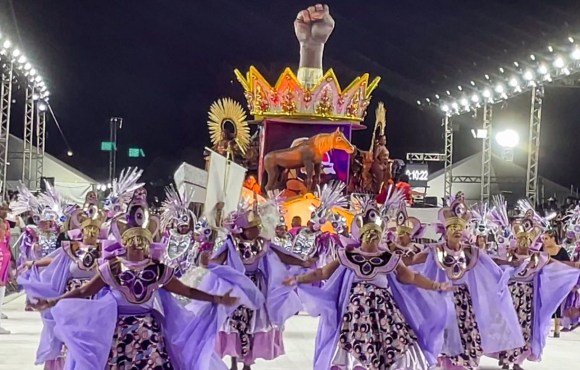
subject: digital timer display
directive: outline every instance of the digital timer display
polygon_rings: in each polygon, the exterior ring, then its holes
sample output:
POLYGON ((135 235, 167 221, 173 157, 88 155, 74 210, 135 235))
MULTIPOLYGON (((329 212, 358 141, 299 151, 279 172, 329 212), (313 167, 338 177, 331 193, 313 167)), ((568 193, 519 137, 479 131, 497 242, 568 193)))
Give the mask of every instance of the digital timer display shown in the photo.
POLYGON ((413 187, 426 187, 427 185, 429 175, 428 164, 407 164, 405 170, 405 174, 409 177, 410 185, 413 187))

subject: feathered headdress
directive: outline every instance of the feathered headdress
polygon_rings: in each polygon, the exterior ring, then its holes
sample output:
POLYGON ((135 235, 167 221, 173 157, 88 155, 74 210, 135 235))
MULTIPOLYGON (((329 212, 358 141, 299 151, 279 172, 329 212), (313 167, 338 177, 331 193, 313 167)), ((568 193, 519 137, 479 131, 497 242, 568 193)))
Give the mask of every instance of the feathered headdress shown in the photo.
POLYGON ((533 220, 534 223, 543 228, 550 228, 550 224, 548 220, 538 214, 535 209, 531 202, 527 199, 521 199, 517 201, 517 206, 520 211, 520 217, 529 219, 533 220))
POLYGON ((494 195, 492 198, 492 207, 488 214, 489 214, 489 218, 492 223, 503 228, 510 227, 510 222, 507 210, 507 203, 502 195, 494 195))
POLYGON ((270 191, 267 191, 268 200, 274 202, 272 203, 276 205, 279 214, 277 226, 285 226, 286 224, 284 216, 285 213, 286 215, 286 210, 284 206, 284 198, 282 194, 284 194, 279 190, 269 190, 270 191))
POLYGON ((453 225, 458 225, 465 228, 471 217, 471 214, 468 210, 463 201, 463 197, 456 197, 454 201, 447 207, 441 208, 438 213, 438 217, 440 224, 446 228, 453 225))
POLYGON ((139 188, 143 187, 144 183, 138 183, 139 180, 142 175, 143 171, 137 168, 132 168, 130 167, 123 170, 118 178, 113 180, 111 192, 104 201, 104 207, 107 211, 109 217, 113 217, 118 214, 124 212, 125 205, 130 202, 133 194, 139 188))
POLYGON ((323 185, 322 189, 318 184, 317 189, 317 194, 320 201, 320 205, 312 210, 310 222, 314 225, 314 228, 319 228, 326 223, 334 207, 346 207, 348 203, 346 197, 343 193, 346 186, 344 183, 336 181, 332 181, 323 185))
POLYGON ((580 205, 577 205, 575 208, 568 210, 564 218, 566 235, 566 238, 573 241, 580 237, 580 205))
POLYGON ((384 233, 386 229, 386 222, 382 217, 382 207, 378 205, 373 195, 367 194, 353 196, 354 209, 356 209, 357 213, 354 218, 351 225, 351 234, 353 239, 360 241, 360 238, 367 232, 373 230, 379 233, 382 239, 384 233))
POLYGON ((43 207, 40 203, 35 195, 21 182, 17 186, 18 194, 17 199, 11 202, 9 207, 12 211, 12 214, 16 216, 29 212, 32 212, 32 216, 36 224, 40 219, 39 215, 42 211, 43 207))
POLYGON ((163 211, 161 215, 161 226, 163 230, 170 226, 175 222, 177 226, 188 225, 192 230, 196 221, 195 215, 189 208, 189 206, 193 197, 193 190, 179 192, 172 186, 165 188, 165 199, 162 205, 163 211))
POLYGON ((534 249, 538 249, 539 239, 545 228, 544 224, 546 220, 537 214, 530 202, 526 199, 518 201, 517 205, 522 214, 522 217, 514 222, 512 226, 514 235, 519 239, 526 237, 529 241, 529 248, 534 249))
POLYGON ((399 235, 404 234, 408 234, 413 239, 417 239, 422 237, 426 229, 425 225, 422 224, 420 220, 415 217, 409 216, 407 212, 406 203, 404 202, 400 202, 393 219, 390 222, 390 230, 395 232, 399 235))
POLYGON ((59 225, 63 225, 71 215, 76 206, 67 202, 48 181, 45 181, 45 192, 39 194, 37 198, 42 209, 39 215, 39 221, 54 221, 59 225))
POLYGON ((406 197, 404 192, 400 189, 393 185, 389 185, 387 189, 386 198, 384 203, 381 207, 381 216, 386 220, 393 219, 396 215, 396 213, 400 210, 402 206, 406 206, 406 197))
POLYGON ((487 236, 490 230, 490 209, 488 203, 484 202, 474 204, 471 208, 472 221, 471 225, 473 234, 477 236, 487 236))

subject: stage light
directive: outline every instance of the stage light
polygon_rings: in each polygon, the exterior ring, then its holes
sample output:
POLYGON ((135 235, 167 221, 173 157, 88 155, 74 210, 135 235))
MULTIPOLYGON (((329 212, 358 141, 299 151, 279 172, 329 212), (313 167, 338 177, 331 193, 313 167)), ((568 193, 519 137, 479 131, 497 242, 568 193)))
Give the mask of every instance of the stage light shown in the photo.
POLYGON ((538 70, 539 74, 546 75, 544 74, 548 73, 548 70, 546 66, 546 65, 543 64, 539 66, 538 70))
POLYGON ((486 80, 489 80, 490 78, 491 77, 487 74, 484 75, 486 76, 484 76, 486 80))
POLYGON ((518 78, 512 77, 509 82, 509 85, 512 87, 517 87, 519 83, 517 79, 518 78))
POLYGON ((505 148, 515 148, 519 143, 519 136, 517 132, 513 130, 509 129, 505 130, 497 133, 495 138, 497 143, 502 147, 505 148))
POLYGON ((458 104, 457 102, 453 102, 451 105, 454 110, 458 110, 459 108, 458 104))
POLYGON ((568 37, 568 41, 571 43, 575 43, 573 42, 575 41, 573 37, 569 36, 571 37, 568 37))
POLYGON ((46 103, 44 102, 39 102, 38 105, 38 110, 42 112, 46 111, 48 108, 46 103))
POLYGON ((30 63, 28 62, 24 65, 24 69, 27 71, 31 69, 32 67, 30 63))
POLYGON ((38 73, 37 72, 33 67, 30 71, 30 76, 34 76, 38 73))
POLYGON ((470 81, 470 83, 473 87, 474 86, 476 85, 474 81, 472 81, 474 80, 470 81))
POLYGON ((463 89, 461 85, 458 85, 457 87, 459 91, 462 91, 463 89))
POLYGON ((528 81, 529 81, 534 79, 534 75, 532 71, 528 69, 529 70, 526 70, 523 76, 524 79, 528 81))
POLYGON ((431 102, 430 98, 426 98, 425 100, 428 104, 429 103, 431 102))
POLYGON ((544 81, 551 82, 552 80, 551 75, 548 73, 544 75, 543 78, 544 81))
POLYGON ((38 83, 42 81, 42 77, 39 75, 38 74, 34 80, 34 81, 38 83))
POLYGON ((479 102, 480 98, 479 95, 475 94, 471 97, 472 102, 476 103, 479 102))
POLYGON ((446 113, 447 112, 449 111, 449 106, 445 104, 441 106, 441 110, 446 113))
POLYGON ((72 157, 74 154, 72 150, 68 150, 67 152, 67 156, 70 157, 72 157))
POLYGON ((554 67, 559 68, 563 68, 565 66, 565 62, 563 58, 561 57, 557 57, 554 61, 553 63, 554 67))
POLYGON ((32 95, 33 100, 38 100, 40 98, 39 94, 36 94, 36 93, 32 95))
POLYGON ((21 55, 18 60, 18 63, 23 64, 25 64, 27 60, 27 58, 23 55, 21 55))
POLYGON ((513 63, 516 68, 519 67, 519 63, 516 61, 513 62, 513 63))
POLYGON ((484 96, 482 97, 489 98, 491 97, 491 93, 489 89, 485 89, 482 94, 484 96))
POLYGON ((480 129, 474 130, 476 129, 471 129, 472 136, 476 139, 486 139, 488 136, 488 130, 486 129, 480 129))
POLYGON ((571 57, 575 60, 580 60, 580 48, 576 47, 572 53, 571 52, 571 57))
POLYGON ((469 106, 469 103, 467 99, 466 98, 462 98, 460 102, 462 106, 466 107, 469 106))
POLYGON ((439 94, 435 94, 435 98, 437 99, 441 99, 440 98, 439 94))
POLYGON ((504 73, 505 71, 503 67, 499 67, 499 71, 500 73, 504 73))
POLYGON ((497 93, 502 94, 504 92, 504 88, 502 84, 498 84, 497 86, 496 84, 495 90, 497 93))
POLYGON ((548 47, 548 51, 551 53, 555 50, 553 48, 550 44, 548 47))
POLYGON ((570 72, 569 68, 565 67, 567 68, 565 68, 561 71, 566 75, 568 75, 566 76, 570 75, 571 72, 570 72))
POLYGON ((10 49, 12 46, 12 44, 10 40, 5 40, 3 44, 3 48, 6 49, 10 49))
POLYGON ((446 93, 449 97, 451 94, 449 90, 447 90, 446 93))
POLYGON ((531 60, 534 61, 536 60, 536 56, 533 54, 531 54, 530 57, 531 60))
POLYGON ((417 105, 421 105, 421 101, 419 100, 417 100, 417 105))

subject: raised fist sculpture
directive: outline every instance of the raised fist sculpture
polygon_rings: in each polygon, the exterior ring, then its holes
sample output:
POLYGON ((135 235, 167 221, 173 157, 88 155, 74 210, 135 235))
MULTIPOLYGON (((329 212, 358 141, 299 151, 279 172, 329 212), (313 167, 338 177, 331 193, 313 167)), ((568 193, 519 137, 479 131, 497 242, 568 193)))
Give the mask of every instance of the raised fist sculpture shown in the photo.
POLYGON ((322 76, 322 60, 324 45, 330 36, 334 28, 335 22, 329 12, 329 8, 327 5, 317 4, 299 12, 294 23, 295 33, 297 38, 300 43, 300 60, 298 74, 299 79, 306 87, 311 86, 317 82, 322 76))
POLYGON ((317 4, 299 12, 294 23, 295 32, 296 36, 300 43, 319 44, 325 44, 334 29, 335 22, 330 14, 328 5, 317 4))

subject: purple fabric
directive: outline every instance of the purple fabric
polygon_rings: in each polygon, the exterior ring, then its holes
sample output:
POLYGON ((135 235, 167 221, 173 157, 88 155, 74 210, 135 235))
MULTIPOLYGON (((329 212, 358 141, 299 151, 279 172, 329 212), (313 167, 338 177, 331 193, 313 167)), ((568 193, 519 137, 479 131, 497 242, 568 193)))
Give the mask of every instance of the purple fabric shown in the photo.
MULTIPOLYGON (((52 309, 56 324, 55 332, 58 338, 64 342, 68 349, 66 364, 66 370, 106 369, 114 332, 117 321, 118 303, 113 294, 108 294, 98 300, 68 299, 60 302, 52 309)), ((178 370, 199 369, 227 369, 221 360, 214 353, 215 339, 219 326, 216 305, 210 304, 201 312, 197 315, 184 309, 168 291, 160 289, 157 296, 163 309, 163 314, 155 311, 153 313, 162 325, 166 344, 174 369, 178 370), (187 347, 187 351, 182 350, 187 347)))
MULTIPOLYGON (((482 347, 485 353, 494 353, 524 346, 524 341, 519 323, 507 285, 507 273, 497 266, 487 254, 480 253, 477 262, 474 267, 465 274, 461 281, 467 286, 471 296, 475 316, 481 335, 482 347)), ((452 356, 463 352, 458 327, 457 318, 454 314, 448 316, 446 332, 446 339, 442 352, 452 356)), ((438 282, 452 282, 436 262, 435 248, 430 248, 428 257, 422 272, 425 276, 438 282)), ((447 298, 453 301, 453 294, 447 293, 447 298)))
MULTIPOLYGON (((314 365, 314 370, 329 370, 338 342, 343 316, 349 301, 350 292, 355 276, 353 272, 344 266, 339 266, 323 288, 316 288, 310 285, 302 285, 298 287, 298 291, 307 312, 313 316, 320 316, 315 348, 314 365)), ((431 365, 435 364, 443 344, 443 333, 447 316, 450 311, 454 313, 454 308, 450 306, 448 302, 441 293, 422 290, 414 286, 400 283, 393 273, 389 273, 388 278, 393 296, 403 315, 418 337, 418 344, 424 353, 427 360, 431 365)))
POLYGON ((532 350, 533 360, 540 360, 551 325, 551 316, 576 284, 580 276, 580 270, 569 266, 557 261, 554 261, 543 268, 539 274, 537 274, 534 283, 534 304, 532 350))

